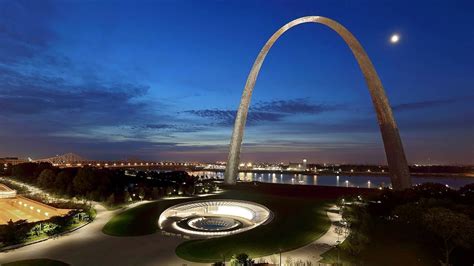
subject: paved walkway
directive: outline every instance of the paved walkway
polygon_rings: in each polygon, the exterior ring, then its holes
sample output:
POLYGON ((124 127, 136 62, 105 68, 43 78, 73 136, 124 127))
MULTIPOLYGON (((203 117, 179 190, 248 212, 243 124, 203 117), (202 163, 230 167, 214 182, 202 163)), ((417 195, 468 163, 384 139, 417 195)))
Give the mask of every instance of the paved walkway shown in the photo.
MULTIPOLYGON (((334 205, 326 212, 331 222, 331 225, 329 229, 323 236, 311 243, 305 246, 291 251, 285 252, 281 254, 282 259, 282 265, 287 265, 287 262, 292 262, 293 264, 298 261, 306 262, 310 261, 314 265, 319 265, 316 263, 322 259, 320 255, 324 253, 329 250, 336 245, 338 240, 342 242, 345 240, 345 236, 339 236, 335 233, 336 223, 342 220, 341 215, 337 212, 338 208, 334 205)), ((273 263, 278 264, 280 254, 273 255, 255 259, 256 263, 262 259, 269 263, 273 263)))
MULTIPOLYGON (((185 240, 164 236, 158 233, 146 236, 132 237, 114 237, 102 233, 103 226, 116 214, 127 209, 146 203, 147 201, 133 203, 126 207, 118 210, 110 211, 99 204, 94 202, 94 207, 97 211, 97 215, 94 221, 80 229, 58 237, 41 242, 5 252, 0 252, 0 264, 20 260, 40 258, 46 258, 60 260, 75 266, 86 265, 90 266, 99 265, 131 265, 191 265, 190 263, 181 259, 175 255, 175 247, 185 240)), ((16 181, 17 185, 25 185, 31 193, 40 194, 46 193, 39 188, 16 181)), ((52 200, 64 200, 51 197, 52 200)))
MULTIPOLYGON (((189 263, 177 257, 174 251, 175 247, 184 240, 173 237, 167 237, 159 234, 137 237, 115 237, 106 235, 101 232, 102 228, 109 219, 119 211, 108 211, 100 205, 96 205, 97 213, 97 217, 92 223, 80 229, 63 236, 27 246, 18 249, 0 253, 0 263, 4 263, 19 260, 39 258, 45 258, 56 259, 74 265, 158 265, 184 265, 189 263)), ((145 202, 131 204, 128 208, 134 207, 145 202)))
MULTIPOLYGON (((176 256, 175 249, 184 240, 174 237, 168 237, 157 233, 145 236, 131 237, 113 237, 102 233, 103 226, 116 214, 124 209, 109 211, 99 204, 95 204, 97 215, 95 220, 87 226, 57 238, 51 239, 17 249, 0 253, 0 264, 19 260, 39 258, 47 258, 59 260, 76 266, 85 265, 91 266, 100 265, 128 266, 141 265, 199 265, 185 261, 176 256)), ((327 212, 332 224, 327 232, 320 238, 314 242, 304 247, 291 251, 282 254, 283 266, 290 257, 293 263, 299 260, 304 262, 311 261, 315 266, 321 255, 335 245, 338 237, 334 230, 334 222, 340 221, 341 217, 338 213, 327 212)), ((279 264, 279 254, 262 258, 271 263, 279 264)), ((125 209, 137 206, 147 201, 130 204, 125 209)))

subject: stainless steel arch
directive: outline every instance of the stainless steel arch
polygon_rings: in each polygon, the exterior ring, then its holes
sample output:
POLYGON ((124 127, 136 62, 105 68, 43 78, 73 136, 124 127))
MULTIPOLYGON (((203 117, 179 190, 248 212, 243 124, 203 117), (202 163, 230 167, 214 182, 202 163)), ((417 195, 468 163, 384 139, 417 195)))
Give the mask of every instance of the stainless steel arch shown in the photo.
POLYGON ((329 18, 318 16, 309 16, 296 19, 286 24, 273 34, 261 50, 253 65, 245 85, 240 104, 235 121, 230 147, 224 180, 226 184, 235 184, 238 173, 238 169, 240 158, 240 153, 244 130, 251 98, 258 74, 265 58, 269 50, 282 34, 294 26, 305 23, 320 23, 330 28, 339 34, 351 50, 358 63, 366 81, 376 113, 384 145, 393 188, 397 190, 405 189, 411 187, 411 181, 407 162, 398 130, 393 114, 381 82, 369 58, 363 48, 358 41, 347 29, 337 22, 329 18))

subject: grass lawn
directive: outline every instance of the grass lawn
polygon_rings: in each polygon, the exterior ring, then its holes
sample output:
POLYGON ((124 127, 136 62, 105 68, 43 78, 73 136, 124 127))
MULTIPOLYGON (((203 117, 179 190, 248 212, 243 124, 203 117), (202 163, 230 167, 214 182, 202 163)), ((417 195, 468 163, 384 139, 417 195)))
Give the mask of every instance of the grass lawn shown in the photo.
POLYGON ((70 264, 55 260, 45 259, 31 259, 29 260, 24 260, 18 261, 2 264, 2 266, 66 266, 70 264))
POLYGON ((158 219, 160 214, 167 208, 182 202, 188 201, 191 199, 178 199, 174 200, 162 200, 148 203, 123 211, 112 218, 102 229, 103 233, 114 236, 137 236, 146 235, 154 233, 158 230, 158 219))
POLYGON ((330 223, 325 210, 328 205, 328 201, 299 199, 291 197, 268 195, 258 199, 254 194, 248 193, 238 193, 240 199, 253 201, 264 205, 271 209, 275 216, 273 220, 269 224, 260 226, 254 229, 238 234, 217 238, 187 241, 178 246, 176 250, 177 255, 184 259, 195 262, 209 262, 222 261, 224 255, 228 260, 233 254, 245 253, 252 257, 257 257, 274 254, 282 250, 291 250, 305 245, 313 241, 322 235, 328 230, 330 223))
POLYGON ((232 188, 224 197, 253 201, 265 205, 275 214, 273 222, 239 234, 218 238, 187 241, 178 246, 176 250, 177 255, 184 259, 195 262, 209 262, 222 261, 224 256, 228 259, 233 255, 240 253, 246 253, 251 257, 257 257, 274 254, 304 246, 317 239, 329 229, 330 221, 326 214, 326 208, 338 198, 343 196, 373 193, 373 191, 357 189, 350 189, 331 187, 296 185, 260 184, 256 186, 251 183, 244 183, 232 188))
MULTIPOLYGON (((226 188, 224 193, 205 198, 209 199, 236 199, 252 201, 265 205, 274 213, 274 218, 270 223, 239 234, 218 238, 187 241, 178 246, 176 250, 177 255, 184 259, 195 262, 209 262, 220 261, 224 257, 229 258, 235 254, 244 252, 253 257, 275 254, 281 249, 282 251, 291 250, 306 245, 323 235, 329 228, 330 222, 326 214, 326 209, 337 197, 348 194, 361 193, 361 190, 355 190, 312 186, 261 184, 256 185, 249 183, 226 188)), ((137 236, 151 234, 159 231, 157 221, 161 213, 167 208, 182 202, 204 199, 202 198, 161 200, 141 205, 118 214, 109 221, 103 228, 104 233, 115 236, 137 236)))

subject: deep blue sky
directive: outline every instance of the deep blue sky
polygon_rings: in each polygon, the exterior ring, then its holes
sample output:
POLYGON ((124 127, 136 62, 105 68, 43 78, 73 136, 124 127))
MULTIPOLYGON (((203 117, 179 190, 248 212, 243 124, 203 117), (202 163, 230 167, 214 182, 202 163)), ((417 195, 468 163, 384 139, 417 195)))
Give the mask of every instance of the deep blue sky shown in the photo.
MULTIPOLYGON (((283 24, 300 16, 319 15, 335 19, 351 30, 365 48, 380 75, 396 117, 408 159, 412 163, 474 163, 474 41, 474 1, 186 1, 17 1, 0 0, 0 156, 28 156, 36 158, 69 152, 74 152, 91 159, 115 159, 136 158, 158 160, 191 160, 210 161, 226 159, 233 118, 250 68, 264 42, 283 24), (397 45, 389 43, 390 35, 395 32, 402 36, 397 45)), ((267 56, 255 88, 242 154, 243 160, 274 161, 293 161, 305 158, 312 162, 385 163, 385 156, 369 94, 359 69, 349 50, 335 33, 321 25, 307 24, 292 29, 283 36, 267 56)))

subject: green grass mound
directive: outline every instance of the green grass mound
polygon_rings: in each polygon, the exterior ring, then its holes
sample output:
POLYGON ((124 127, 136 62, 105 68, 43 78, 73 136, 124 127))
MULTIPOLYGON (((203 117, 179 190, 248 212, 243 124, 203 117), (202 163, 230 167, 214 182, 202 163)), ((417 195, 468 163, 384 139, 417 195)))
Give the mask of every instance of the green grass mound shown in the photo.
POLYGON ((103 227, 102 232, 108 235, 125 237, 128 236, 141 236, 155 233, 158 228, 158 219, 160 214, 167 208, 187 200, 163 200, 161 201, 151 202, 123 211, 115 216, 103 227))
POLYGON ((222 261, 224 257, 228 259, 233 255, 241 253, 245 253, 252 257, 259 257, 278 253, 280 250, 284 251, 293 249, 304 246, 319 238, 329 229, 330 223, 325 211, 328 205, 326 201, 298 199, 288 197, 272 196, 268 196, 260 198, 256 195, 246 194, 239 194, 240 199, 252 201, 265 205, 274 213, 275 217, 270 223, 242 233, 229 236, 210 239, 194 240, 185 242, 179 245, 176 250, 176 254, 183 259, 194 262, 202 262, 207 263, 211 262, 222 261))
POLYGON ((60 261, 48 259, 30 259, 28 260, 24 260, 7 263, 2 264, 2 266, 68 266, 69 264, 60 261))
POLYGON ((270 223, 242 233, 224 237, 209 239, 187 241, 179 245, 176 250, 176 254, 183 259, 194 262, 212 262, 221 261, 223 257, 230 258, 233 254, 245 253, 253 257, 275 254, 280 250, 285 251, 304 246, 319 238, 329 229, 330 221, 326 214, 326 209, 333 200, 323 200, 317 197, 299 196, 283 196, 287 193, 278 193, 265 191, 263 185, 251 189, 244 187, 240 189, 232 189, 212 197, 170 200, 161 200, 144 204, 122 212, 113 217, 103 228, 103 233, 114 236, 137 236, 150 234, 158 232, 158 217, 167 208, 177 204, 189 201, 208 199, 235 199, 251 201, 261 204, 269 208, 274 213, 274 218, 270 223))

